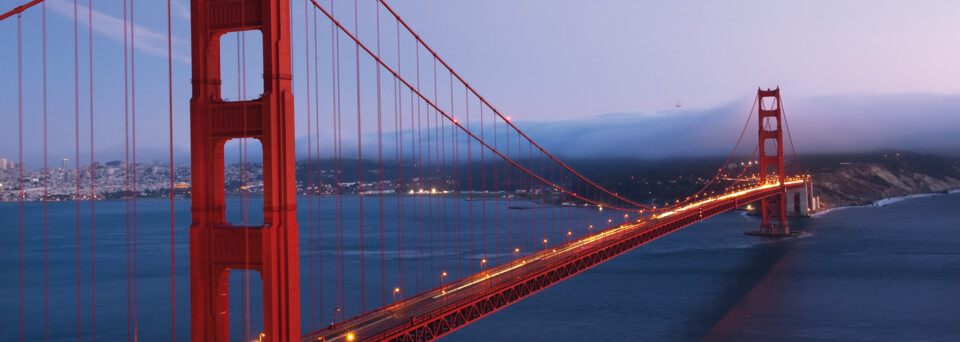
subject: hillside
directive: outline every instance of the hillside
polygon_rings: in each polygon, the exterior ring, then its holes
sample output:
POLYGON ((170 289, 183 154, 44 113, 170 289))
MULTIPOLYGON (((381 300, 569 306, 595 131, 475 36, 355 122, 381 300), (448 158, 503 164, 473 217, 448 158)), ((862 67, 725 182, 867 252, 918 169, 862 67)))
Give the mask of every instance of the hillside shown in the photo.
MULTIPOLYGON (((787 173, 811 174, 813 180, 815 196, 820 196, 821 204, 824 208, 869 204, 885 198, 960 189, 960 162, 957 158, 901 152, 815 155, 800 155, 799 160, 799 172, 793 158, 788 158, 787 173)), ((574 160, 569 162, 573 167, 605 187, 613 189, 634 200, 655 205, 681 198, 702 189, 704 182, 715 174, 717 164, 722 164, 722 160, 704 158, 680 160, 574 160)), ((708 189, 718 191, 730 184, 721 182, 708 189)), ((756 169, 749 169, 749 173, 755 173, 756 169)))
POLYGON ((886 198, 922 193, 941 192, 960 188, 960 161, 937 156, 902 153, 889 153, 866 156, 823 156, 804 158, 814 183, 815 193, 819 196, 824 207, 833 207, 868 204, 886 198))

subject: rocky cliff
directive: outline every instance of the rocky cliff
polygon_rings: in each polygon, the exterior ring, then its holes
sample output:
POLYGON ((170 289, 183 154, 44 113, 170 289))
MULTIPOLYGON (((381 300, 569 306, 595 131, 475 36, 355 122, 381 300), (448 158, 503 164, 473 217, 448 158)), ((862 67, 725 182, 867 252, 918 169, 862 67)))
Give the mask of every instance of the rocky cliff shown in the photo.
POLYGON ((851 157, 837 156, 814 158, 814 162, 809 171, 812 175, 815 196, 820 196, 821 204, 824 208, 868 204, 884 198, 896 197, 920 193, 941 192, 960 188, 960 162, 954 159, 928 155, 917 155, 902 153, 890 153, 864 157, 851 157))

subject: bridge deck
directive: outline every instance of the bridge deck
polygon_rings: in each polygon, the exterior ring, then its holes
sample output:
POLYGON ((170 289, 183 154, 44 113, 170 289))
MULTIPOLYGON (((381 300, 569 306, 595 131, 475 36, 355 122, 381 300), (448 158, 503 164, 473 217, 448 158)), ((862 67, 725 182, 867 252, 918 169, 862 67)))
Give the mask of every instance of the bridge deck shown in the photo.
MULTIPOLYGON (((767 185, 691 204, 673 211, 615 226, 589 236, 532 254, 431 290, 392 305, 381 308, 306 336, 303 341, 365 341, 369 340, 414 341, 430 340, 445 334, 577 273, 627 251, 708 217, 733 209, 750 202, 779 193, 779 185, 767 185)), ((785 183, 788 190, 804 186, 802 180, 785 183)))

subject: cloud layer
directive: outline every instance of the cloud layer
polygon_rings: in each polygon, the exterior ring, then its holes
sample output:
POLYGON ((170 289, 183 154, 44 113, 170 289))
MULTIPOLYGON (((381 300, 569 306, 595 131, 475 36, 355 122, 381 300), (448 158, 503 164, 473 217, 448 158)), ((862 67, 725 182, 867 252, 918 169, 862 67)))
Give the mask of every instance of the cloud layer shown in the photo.
MULTIPOLYGON (((825 97, 793 100, 784 98, 784 108, 797 153, 859 152, 892 149, 955 155, 960 154, 960 95, 907 94, 903 95, 861 95, 825 97)), ((682 109, 653 113, 621 113, 600 115, 582 119, 549 122, 519 123, 533 138, 550 150, 567 157, 624 157, 647 158, 719 156, 728 154, 735 144, 750 110, 751 103, 734 103, 722 107, 702 110, 682 109)), ((757 126, 755 113, 749 124, 738 152, 750 154, 756 143, 757 126)))

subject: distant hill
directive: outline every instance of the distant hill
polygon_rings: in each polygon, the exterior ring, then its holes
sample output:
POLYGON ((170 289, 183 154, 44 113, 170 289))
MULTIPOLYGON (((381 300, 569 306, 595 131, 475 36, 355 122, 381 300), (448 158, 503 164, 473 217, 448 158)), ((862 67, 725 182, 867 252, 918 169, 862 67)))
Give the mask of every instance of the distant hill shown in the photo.
POLYGON ((920 193, 941 192, 960 188, 960 160, 933 155, 908 153, 877 153, 866 155, 849 155, 815 156, 803 158, 804 167, 810 170, 814 184, 815 194, 821 197, 821 204, 827 207, 834 207, 869 204, 884 198, 896 197, 920 193))
MULTIPOLYGON (((815 196, 820 196, 821 204, 824 208, 869 204, 885 198, 960 189, 960 158, 907 152, 875 152, 871 153, 819 155, 801 155, 796 164, 791 156, 788 161, 787 172, 810 174, 813 180, 815 196)), ((654 160, 618 159, 568 160, 572 167, 598 183, 637 201, 661 205, 668 201, 692 194, 703 186, 703 179, 711 178, 723 159, 697 159, 654 160)))

